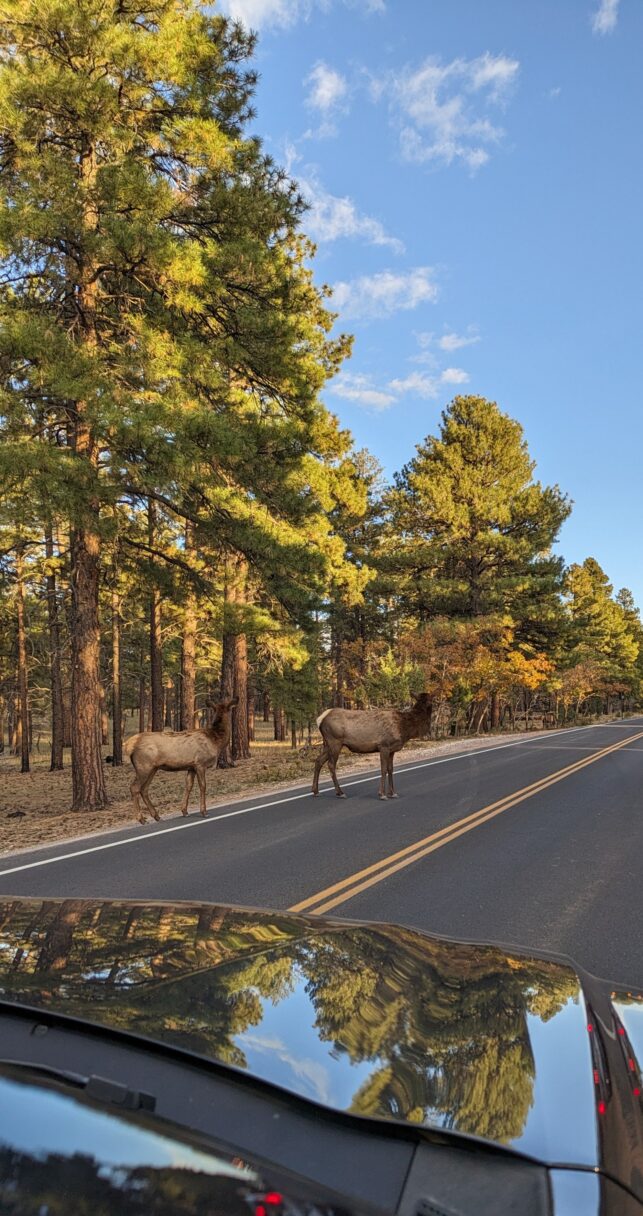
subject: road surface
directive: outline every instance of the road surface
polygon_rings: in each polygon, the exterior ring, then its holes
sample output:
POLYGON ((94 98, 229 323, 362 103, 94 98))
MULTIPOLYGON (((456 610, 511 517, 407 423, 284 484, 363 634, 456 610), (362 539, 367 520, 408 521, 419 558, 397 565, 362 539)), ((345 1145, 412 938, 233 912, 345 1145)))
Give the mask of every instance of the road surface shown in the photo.
POLYGON ((643 716, 619 722, 552 733, 461 754, 397 766, 398 800, 378 801, 379 771, 345 778, 346 799, 340 800, 327 788, 314 800, 306 788, 215 808, 204 821, 196 813, 86 839, 0 859, 0 894, 200 900, 401 922, 447 936, 506 943, 568 954, 591 971, 618 982, 643 987, 643 716))

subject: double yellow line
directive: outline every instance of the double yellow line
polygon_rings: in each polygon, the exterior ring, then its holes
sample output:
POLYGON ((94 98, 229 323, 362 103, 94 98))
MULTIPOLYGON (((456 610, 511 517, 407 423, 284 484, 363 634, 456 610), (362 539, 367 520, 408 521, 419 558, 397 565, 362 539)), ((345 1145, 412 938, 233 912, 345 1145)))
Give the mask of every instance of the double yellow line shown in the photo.
POLYGON ((643 737, 642 731, 636 734, 565 767, 465 817, 341 880, 292 906, 289 911, 322 914, 328 912, 356 895, 485 823, 520 803, 612 753, 643 737))

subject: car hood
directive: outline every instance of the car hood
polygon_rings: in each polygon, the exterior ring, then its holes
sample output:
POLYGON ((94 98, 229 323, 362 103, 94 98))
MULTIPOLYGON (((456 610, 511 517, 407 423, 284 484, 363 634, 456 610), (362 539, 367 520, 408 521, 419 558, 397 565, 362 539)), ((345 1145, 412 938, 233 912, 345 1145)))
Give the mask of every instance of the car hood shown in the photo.
POLYGON ((322 1105, 351 1113, 452 1131, 514 1148, 545 1163, 605 1170, 643 1199, 643 1110, 639 1064, 643 1061, 643 995, 616 991, 562 959, 535 956, 512 948, 452 941, 390 924, 364 924, 208 905, 72 900, 20 900, 0 899, 0 997, 159 1040, 243 1070, 322 1105))

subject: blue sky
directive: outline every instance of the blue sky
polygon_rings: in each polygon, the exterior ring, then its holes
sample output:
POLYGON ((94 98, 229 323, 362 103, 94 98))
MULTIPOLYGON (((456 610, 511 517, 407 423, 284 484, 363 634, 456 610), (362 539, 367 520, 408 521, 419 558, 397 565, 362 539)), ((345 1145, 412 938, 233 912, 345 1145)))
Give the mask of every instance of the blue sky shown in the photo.
POLYGON ((334 286, 342 326, 355 334, 354 356, 326 392, 326 402, 383 463, 389 477, 413 455, 415 444, 438 427, 440 412, 457 391, 487 395, 522 423, 542 481, 558 483, 575 501, 573 516, 563 529, 560 548, 569 562, 596 556, 617 588, 628 584, 643 605, 643 570, 639 559, 640 487, 643 429, 639 408, 643 190, 641 115, 643 111, 643 4, 636 0, 283 0, 222 0, 222 7, 260 32, 257 129, 269 149, 300 182, 312 206, 304 226, 317 243, 316 277, 334 286))

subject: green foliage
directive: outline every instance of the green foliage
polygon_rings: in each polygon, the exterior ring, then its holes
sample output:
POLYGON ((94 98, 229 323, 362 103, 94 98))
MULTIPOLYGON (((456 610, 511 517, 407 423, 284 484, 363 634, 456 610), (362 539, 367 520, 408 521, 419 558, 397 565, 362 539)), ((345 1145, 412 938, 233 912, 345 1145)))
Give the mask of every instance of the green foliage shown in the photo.
POLYGON ((417 447, 417 455, 398 476, 388 501, 390 514, 389 565, 399 576, 403 595, 422 619, 433 614, 473 616, 512 611, 519 603, 524 611, 529 603, 556 592, 562 575, 562 561, 551 557, 550 549, 571 506, 557 487, 543 487, 532 479, 534 468, 519 424, 500 411, 496 404, 479 397, 456 397, 443 414, 439 439, 431 437, 417 447))

